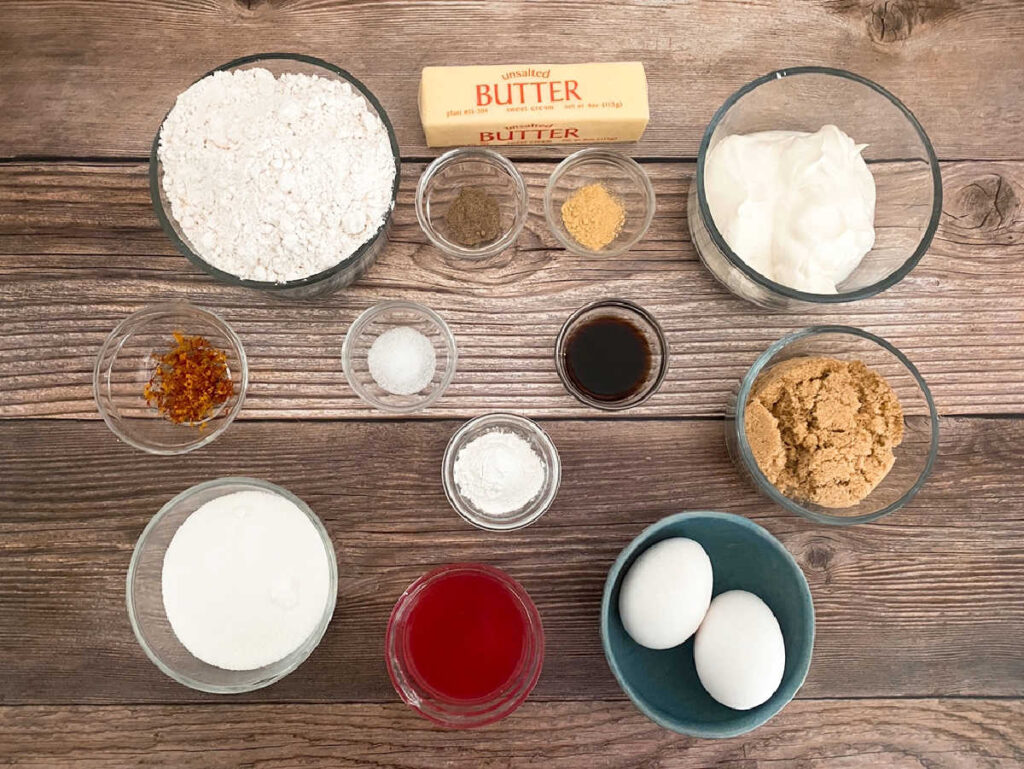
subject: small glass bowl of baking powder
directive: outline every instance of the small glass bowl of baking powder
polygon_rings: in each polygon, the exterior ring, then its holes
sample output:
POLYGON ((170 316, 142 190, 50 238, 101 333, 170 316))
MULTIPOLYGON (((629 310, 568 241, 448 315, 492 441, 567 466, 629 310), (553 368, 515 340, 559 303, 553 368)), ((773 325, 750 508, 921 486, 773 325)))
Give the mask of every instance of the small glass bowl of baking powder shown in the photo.
POLYGON ((433 245, 448 255, 463 258, 486 258, 500 253, 513 245, 523 229, 529 212, 527 187, 521 174, 509 160, 493 150, 475 147, 453 149, 438 157, 426 168, 419 180, 415 201, 417 218, 424 233, 433 245), (467 194, 472 194, 490 208, 490 219, 482 218, 483 228, 479 241, 461 242, 452 217, 453 210, 467 194))
MULTIPOLYGON (((548 226, 559 244, 573 253, 585 256, 614 257, 625 253, 644 237, 652 222, 656 207, 655 192, 649 176, 637 162, 622 152, 598 147, 580 150, 566 157, 553 171, 546 186, 544 198, 544 211, 548 226), (622 213, 621 224, 605 237, 599 238, 604 244, 598 247, 590 247, 571 233, 564 208, 566 203, 586 192, 599 193, 600 198, 620 208, 622 213)), ((584 209, 584 219, 592 219, 584 209)))
POLYGON ((129 620, 137 640, 149 659, 165 674, 179 683, 196 690, 217 694, 235 694, 248 692, 268 686, 292 672, 308 658, 324 636, 335 609, 338 577, 334 546, 320 519, 301 499, 280 486, 258 479, 242 477, 225 477, 192 486, 171 499, 153 516, 136 543, 127 573, 126 586, 126 601, 129 620), (322 541, 327 567, 326 599, 320 617, 305 640, 281 659, 261 667, 243 670, 232 670, 207 663, 193 655, 178 638, 167 614, 163 594, 165 555, 179 529, 194 512, 219 498, 239 492, 265 492, 281 497, 304 513, 322 541))
POLYGON ((396 300, 379 303, 364 311, 350 326, 341 349, 342 367, 349 384, 359 397, 374 408, 394 414, 407 414, 428 408, 441 398, 454 377, 457 363, 457 351, 455 339, 446 322, 433 310, 416 302, 396 300))
POLYGON ((489 530, 509 530, 522 528, 534 522, 549 509, 557 494, 561 478, 561 464, 557 449, 545 431, 532 420, 512 414, 493 413, 467 421, 450 439, 442 461, 442 481, 448 500, 457 513, 474 526, 489 530), (464 455, 465 449, 481 448, 480 440, 489 441, 501 437, 504 444, 476 459, 478 466, 491 477, 479 477, 479 473, 467 472, 464 480, 456 465, 462 461, 473 462, 473 457, 464 455), (511 499, 521 496, 528 497, 515 509, 499 512, 492 506, 486 511, 484 497, 502 487, 498 493, 511 499), (519 484, 528 484, 525 496, 520 494, 521 488, 508 488, 519 484))
POLYGON ((929 476, 938 452, 938 414, 927 383, 913 364, 901 351, 884 339, 861 329, 845 326, 819 326, 806 328, 783 337, 760 355, 738 384, 736 392, 727 405, 725 423, 726 443, 734 463, 763 495, 790 512, 819 523, 845 525, 869 522, 891 513, 906 505, 920 490, 929 476), (903 416, 904 427, 902 440, 893 450, 895 461, 890 470, 869 494, 853 506, 840 508, 825 507, 786 495, 769 480, 759 466, 748 439, 745 417, 758 380, 777 364, 797 358, 833 357, 848 362, 859 361, 884 378, 899 401, 903 416))
POLYGON ((93 371, 93 392, 99 413, 112 432, 125 443, 152 454, 165 455, 183 454, 209 444, 227 430, 241 409, 247 392, 248 370, 246 355, 239 337, 225 321, 209 310, 179 301, 148 306, 124 318, 110 333, 100 349, 93 371), (165 354, 174 345, 174 333, 200 336, 225 355, 225 362, 233 384, 232 396, 200 424, 174 423, 158 414, 158 410, 147 403, 144 392, 157 366, 153 356, 165 354))

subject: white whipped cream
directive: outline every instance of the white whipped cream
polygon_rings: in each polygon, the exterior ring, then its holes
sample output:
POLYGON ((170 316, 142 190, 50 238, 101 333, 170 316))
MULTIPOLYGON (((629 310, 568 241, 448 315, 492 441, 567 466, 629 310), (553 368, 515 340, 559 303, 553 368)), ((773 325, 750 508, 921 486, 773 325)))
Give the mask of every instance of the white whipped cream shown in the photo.
POLYGON ((875 182, 861 154, 866 145, 858 145, 835 125, 826 125, 814 133, 791 131, 770 131, 726 136, 708 152, 705 165, 705 188, 711 215, 730 248, 755 271, 778 283, 809 293, 837 293, 837 286, 853 272, 874 243, 875 182))

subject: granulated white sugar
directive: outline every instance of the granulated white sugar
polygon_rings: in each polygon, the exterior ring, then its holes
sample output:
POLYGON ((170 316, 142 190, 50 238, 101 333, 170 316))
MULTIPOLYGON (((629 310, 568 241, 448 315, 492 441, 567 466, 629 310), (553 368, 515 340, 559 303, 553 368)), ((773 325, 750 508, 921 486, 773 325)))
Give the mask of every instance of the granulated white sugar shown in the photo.
POLYGON ((347 83, 306 74, 283 74, 277 78, 267 69, 257 68, 211 74, 182 93, 162 125, 158 153, 163 169, 163 188, 175 220, 200 256, 216 268, 242 278, 278 282, 297 280, 325 270, 345 260, 380 229, 390 208, 396 168, 386 127, 361 94, 347 83))
POLYGON ((294 651, 307 640, 319 624, 331 595, 329 560, 317 528, 299 507, 280 495, 263 491, 243 491, 221 496, 202 505, 181 524, 165 552, 162 573, 162 595, 166 615, 177 638, 197 659, 227 670, 252 670, 276 662, 294 651))

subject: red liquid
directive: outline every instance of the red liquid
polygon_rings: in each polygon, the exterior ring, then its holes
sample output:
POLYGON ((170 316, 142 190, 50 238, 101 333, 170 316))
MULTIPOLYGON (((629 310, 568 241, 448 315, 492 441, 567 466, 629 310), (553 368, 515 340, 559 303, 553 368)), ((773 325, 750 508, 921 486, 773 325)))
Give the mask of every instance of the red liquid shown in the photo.
POLYGON ((445 698, 456 700, 474 700, 488 697, 508 683, 519 667, 526 641, 527 626, 523 611, 515 596, 495 577, 476 572, 456 572, 428 585, 418 597, 408 616, 406 648, 410 664, 410 673, 426 688, 445 698))

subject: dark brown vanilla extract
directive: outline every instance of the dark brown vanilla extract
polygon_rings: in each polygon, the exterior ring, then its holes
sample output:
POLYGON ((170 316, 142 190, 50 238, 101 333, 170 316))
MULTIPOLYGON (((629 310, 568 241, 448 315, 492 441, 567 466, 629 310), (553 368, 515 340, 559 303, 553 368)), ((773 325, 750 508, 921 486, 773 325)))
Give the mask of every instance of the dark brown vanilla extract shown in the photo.
POLYGON ((593 317, 572 331, 564 346, 564 364, 568 379, 578 391, 596 401, 611 403, 627 400, 641 391, 648 380, 652 364, 652 350, 644 332, 627 320, 613 315, 593 317))

